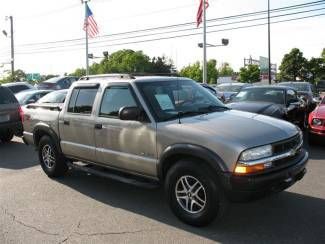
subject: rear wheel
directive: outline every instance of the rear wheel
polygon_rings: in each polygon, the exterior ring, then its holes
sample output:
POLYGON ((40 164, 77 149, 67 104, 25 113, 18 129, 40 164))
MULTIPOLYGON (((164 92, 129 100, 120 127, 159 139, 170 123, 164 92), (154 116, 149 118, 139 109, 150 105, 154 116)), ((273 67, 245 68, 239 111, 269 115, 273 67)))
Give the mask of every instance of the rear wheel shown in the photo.
POLYGON ((3 142, 9 142, 13 139, 14 135, 15 134, 11 131, 8 131, 4 132, 4 133, 0 135, 0 140, 3 142))
POLYGON ((223 216, 227 208, 228 203, 224 194, 218 183, 215 179, 217 175, 213 175, 209 169, 200 163, 190 159, 186 160, 181 160, 174 165, 167 173, 165 184, 166 195, 171 209, 179 219, 188 224, 196 226, 203 226, 209 224, 218 216, 223 216))
POLYGON ((43 136, 40 141, 39 146, 39 151, 38 149, 40 163, 42 168, 44 171, 49 177, 53 177, 53 178, 62 176, 67 172, 68 168, 66 161, 64 157, 59 151, 56 145, 53 141, 49 136, 43 136))

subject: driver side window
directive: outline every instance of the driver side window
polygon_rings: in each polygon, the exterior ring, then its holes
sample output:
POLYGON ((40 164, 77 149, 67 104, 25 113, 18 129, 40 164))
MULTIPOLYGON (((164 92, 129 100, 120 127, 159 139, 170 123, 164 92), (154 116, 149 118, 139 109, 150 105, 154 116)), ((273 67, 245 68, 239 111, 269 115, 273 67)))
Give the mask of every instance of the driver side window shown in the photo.
POLYGON ((100 109, 100 113, 99 116, 103 117, 107 117, 118 118, 118 114, 119 110, 123 107, 137 107, 137 104, 128 86, 114 86, 106 88, 105 93, 104 93, 100 109))

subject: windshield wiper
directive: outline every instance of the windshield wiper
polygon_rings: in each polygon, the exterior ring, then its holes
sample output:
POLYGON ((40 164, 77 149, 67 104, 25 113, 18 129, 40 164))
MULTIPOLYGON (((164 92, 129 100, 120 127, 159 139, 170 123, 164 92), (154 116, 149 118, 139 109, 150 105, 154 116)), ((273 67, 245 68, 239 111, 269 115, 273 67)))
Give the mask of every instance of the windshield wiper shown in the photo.
POLYGON ((202 112, 204 111, 207 112, 216 112, 222 110, 231 110, 231 108, 225 106, 211 105, 209 106, 200 108, 199 110, 202 112))

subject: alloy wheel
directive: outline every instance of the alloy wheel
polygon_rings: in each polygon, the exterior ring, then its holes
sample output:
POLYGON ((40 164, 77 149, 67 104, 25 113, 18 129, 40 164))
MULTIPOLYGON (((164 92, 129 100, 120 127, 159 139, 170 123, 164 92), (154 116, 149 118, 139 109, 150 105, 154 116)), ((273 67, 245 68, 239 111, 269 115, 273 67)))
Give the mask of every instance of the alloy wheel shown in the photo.
POLYGON ((175 192, 177 201, 182 208, 189 213, 194 214, 201 212, 204 208, 207 200, 206 193, 205 189, 203 185, 199 180, 192 176, 186 175, 187 176, 182 176, 177 182, 175 188, 175 192))

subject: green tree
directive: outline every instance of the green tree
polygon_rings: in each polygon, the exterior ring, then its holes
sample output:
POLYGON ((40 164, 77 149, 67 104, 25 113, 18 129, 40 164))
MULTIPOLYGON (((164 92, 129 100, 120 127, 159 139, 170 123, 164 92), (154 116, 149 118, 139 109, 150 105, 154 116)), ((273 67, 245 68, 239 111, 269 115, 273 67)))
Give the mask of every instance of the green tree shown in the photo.
POLYGON ((215 84, 217 81, 218 75, 218 71, 216 65, 217 67, 217 61, 214 59, 212 59, 207 62, 207 82, 211 84, 215 84))
POLYGON ((221 67, 219 69, 219 76, 232 76, 234 74, 234 70, 232 68, 229 63, 223 63, 221 67))
MULTIPOLYGON (((167 59, 165 56, 159 57, 155 57, 151 59, 141 51, 135 51, 128 49, 117 51, 106 57, 99 63, 93 63, 89 68, 89 73, 92 74, 117 73, 169 73, 173 72, 174 68, 172 61, 167 59)), ((85 69, 77 69, 73 74, 78 76, 85 75, 85 69)))
POLYGON ((85 76, 86 74, 86 70, 83 68, 77 68, 74 72, 69 75, 71 75, 79 77, 85 76))
POLYGON ((180 75, 184 77, 187 77, 196 81, 201 82, 202 82, 202 70, 200 64, 200 62, 196 62, 196 63, 189 65, 180 70, 180 75))
POLYGON ((325 61, 325 49, 324 47, 321 55, 321 56, 325 61))
POLYGON ((150 58, 141 51, 135 51, 127 49, 128 50, 121 50, 111 54, 107 59, 105 59, 100 63, 101 67, 99 68, 99 72, 102 73, 125 73, 139 72, 143 73, 146 72, 150 72, 150 58))
POLYGON ((4 83, 13 82, 22 81, 26 80, 26 74, 23 70, 19 69, 18 69, 14 71, 14 75, 11 74, 11 71, 6 71, 6 77, 0 81, 0 83, 4 83))
POLYGON ((279 68, 280 72, 280 78, 284 80, 290 80, 295 81, 298 79, 296 78, 305 79, 306 77, 306 66, 307 60, 303 57, 303 53, 297 48, 293 48, 290 52, 291 53, 285 54, 285 55, 283 59, 279 68))
POLYGON ((249 65, 246 67, 242 67, 240 70, 239 75, 239 79, 241 82, 248 83, 252 83, 260 81, 260 69, 258 65, 249 65))
MULTIPOLYGON (((202 68, 199 61, 195 62, 197 63, 191 64, 185 67, 180 71, 180 75, 184 77, 187 77, 196 81, 201 82, 203 81, 203 74, 202 68)), ((217 63, 217 61, 213 59, 212 59, 207 62, 207 79, 208 83, 216 83, 218 76, 218 71, 216 67, 217 63)))
POLYGON ((307 74, 306 76, 308 76, 308 81, 315 83, 319 81, 325 74, 325 63, 324 59, 320 58, 314 58, 314 57, 310 59, 310 60, 306 62, 305 67, 307 74))
POLYGON ((168 59, 164 56, 160 57, 153 57, 151 61, 151 72, 153 73, 160 74, 158 73, 165 74, 171 73, 174 68, 173 64, 171 60, 166 60, 168 59))

